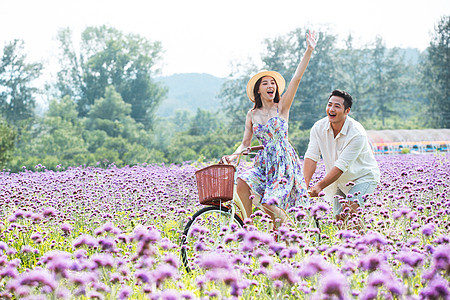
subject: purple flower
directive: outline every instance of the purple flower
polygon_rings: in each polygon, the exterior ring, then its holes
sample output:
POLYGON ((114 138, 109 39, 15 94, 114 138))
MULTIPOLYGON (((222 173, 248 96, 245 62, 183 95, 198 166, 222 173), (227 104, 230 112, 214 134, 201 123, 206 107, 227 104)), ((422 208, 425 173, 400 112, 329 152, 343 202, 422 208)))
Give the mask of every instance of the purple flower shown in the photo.
POLYGON ((6 242, 0 241, 0 250, 6 251, 4 250, 8 249, 8 245, 5 243, 6 242))
POLYGON ((311 213, 315 218, 320 217, 322 214, 326 213, 331 210, 329 205, 323 202, 318 202, 317 204, 311 207, 311 213))
POLYGON ((362 294, 360 299, 363 300, 373 300, 377 299, 378 292, 378 288, 373 286, 367 286, 363 294, 362 294))
POLYGON ((416 252, 410 251, 401 251, 396 257, 397 259, 410 266, 414 268, 422 264, 424 257, 423 255, 416 252))
POLYGON ((0 278, 10 277, 11 278, 17 278, 19 274, 16 268, 11 266, 8 266, 8 267, 0 269, 0 278))
POLYGON ((14 211, 14 216, 16 219, 24 217, 25 213, 26 212, 20 209, 18 210, 15 212, 14 211))
POLYGON ((308 277, 313 276, 318 273, 320 273, 329 269, 329 267, 327 263, 321 255, 312 255, 305 261, 299 271, 300 276, 304 277, 308 277))
POLYGON ((48 286, 53 292, 55 290, 58 284, 57 282, 52 275, 48 271, 41 269, 36 269, 25 273, 21 274, 20 278, 18 278, 19 284, 22 285, 34 286, 40 284, 44 286, 48 286))
POLYGON ((42 211, 42 215, 45 217, 55 217, 57 214, 57 210, 52 207, 48 207, 46 208, 42 211))
POLYGON ((142 226, 139 226, 135 229, 134 234, 134 239, 141 242, 146 243, 154 243, 160 240, 160 234, 158 230, 152 228, 148 229, 142 226))
POLYGON ((74 241, 72 244, 74 248, 78 248, 84 245, 91 247, 97 246, 98 244, 98 240, 93 237, 89 235, 83 235, 74 240, 74 241))
POLYGON ((181 299, 181 296, 179 292, 173 289, 165 289, 161 294, 161 296, 160 296, 162 300, 177 300, 181 299))
POLYGON ((435 225, 431 223, 424 225, 421 229, 422 234, 426 236, 430 236, 433 235, 433 234, 435 230, 435 225))
POLYGON ((98 240, 99 245, 101 246, 103 250, 108 251, 114 250, 116 245, 115 240, 108 237, 104 238, 102 238, 98 240))
POLYGON ((171 278, 176 279, 178 276, 177 269, 170 265, 164 264, 159 266, 156 270, 152 271, 152 275, 153 279, 158 287, 161 285, 164 280, 171 278))
POLYGON ((440 277, 434 277, 429 283, 420 293, 422 299, 449 299, 450 295, 450 291, 448 285, 448 281, 439 276, 440 277))
POLYGON ((200 258, 199 266, 206 269, 232 269, 232 265, 230 263, 230 259, 225 255, 212 252, 214 253, 208 253, 204 255, 200 258))
POLYGON ((448 244, 446 245, 441 245, 436 248, 433 254, 433 258, 434 262, 436 268, 440 270, 444 270, 448 276, 450 273, 450 245, 448 244))
POLYGON ((151 278, 149 273, 147 271, 141 270, 139 270, 135 272, 135 277, 141 281, 145 283, 149 283, 151 278))
POLYGON ((55 250, 57 251, 51 251, 46 253, 42 258, 42 262, 46 264, 48 269, 56 273, 63 273, 67 270, 72 268, 73 263, 71 259, 72 255, 71 253, 55 250))
POLYGON ((61 226, 61 230, 65 233, 67 234, 71 232, 73 229, 73 228, 70 224, 66 223, 63 223, 61 226))
POLYGON ((373 245, 378 247, 382 245, 386 245, 388 242, 386 238, 380 234, 376 232, 368 232, 362 239, 362 243, 366 244, 367 245, 373 245))
POLYGON ((297 221, 300 221, 305 218, 307 214, 303 211, 298 211, 297 213, 296 211, 295 217, 297 221))
POLYGON ((272 264, 273 260, 270 256, 263 255, 265 256, 260 257, 259 262, 260 260, 260 265, 265 268, 269 267, 272 264))
POLYGON ((127 299, 131 296, 133 291, 131 287, 127 285, 124 285, 119 292, 118 297, 121 300, 127 299))
POLYGON ((372 287, 379 287, 385 284, 386 280, 388 280, 390 279, 386 277, 386 275, 380 272, 373 272, 369 277, 368 281, 368 285, 372 287))
POLYGON ((297 283, 298 279, 293 269, 290 265, 284 264, 275 264, 271 272, 270 273, 270 278, 273 280, 284 280, 291 284, 297 283))
POLYGON ((101 254, 97 253, 92 255, 91 260, 96 266, 97 267, 107 267, 112 268, 114 265, 114 257, 108 254, 101 254))
POLYGON ((345 277, 340 273, 336 271, 332 271, 330 272, 326 272, 321 280, 322 284, 322 293, 326 295, 331 299, 334 295, 338 299, 346 299, 347 281, 345 277))
POLYGON ((359 267, 367 271, 373 272, 374 271, 380 267, 384 261, 384 260, 380 254, 376 253, 374 254, 370 254, 362 257, 359 263, 359 267))
POLYGON ((178 268, 180 263, 178 258, 179 257, 173 254, 169 253, 164 256, 163 261, 167 264, 172 266, 176 268, 178 268))
POLYGON ((279 201, 278 198, 274 197, 273 197, 269 199, 268 198, 267 204, 269 205, 273 205, 277 206, 279 205, 279 201))
POLYGON ((355 238, 356 236, 356 234, 351 230, 341 230, 337 232, 337 236, 341 239, 348 239, 355 238))

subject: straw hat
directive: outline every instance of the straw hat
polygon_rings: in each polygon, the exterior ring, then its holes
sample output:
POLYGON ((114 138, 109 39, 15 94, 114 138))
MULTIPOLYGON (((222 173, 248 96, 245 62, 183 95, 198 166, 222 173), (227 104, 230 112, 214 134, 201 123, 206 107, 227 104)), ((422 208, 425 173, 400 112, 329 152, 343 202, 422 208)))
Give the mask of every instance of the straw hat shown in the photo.
POLYGON ((249 81, 247 85, 247 95, 249 99, 253 102, 255 102, 253 90, 256 83, 259 79, 263 77, 268 76, 273 77, 276 82, 278 87, 278 91, 280 95, 280 97, 283 92, 285 87, 285 80, 281 74, 277 72, 273 71, 262 71, 253 76, 249 81))

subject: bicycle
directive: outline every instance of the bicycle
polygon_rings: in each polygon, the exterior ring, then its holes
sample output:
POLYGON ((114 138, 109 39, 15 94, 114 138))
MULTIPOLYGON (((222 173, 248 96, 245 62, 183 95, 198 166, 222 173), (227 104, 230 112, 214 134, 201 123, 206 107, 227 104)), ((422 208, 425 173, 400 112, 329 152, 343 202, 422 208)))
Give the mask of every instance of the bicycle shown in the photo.
MULTIPOLYGON (((181 257, 186 270, 188 273, 195 268, 198 252, 219 249, 238 249, 238 245, 240 241, 230 237, 230 233, 234 233, 244 228, 244 222, 248 217, 244 208, 243 204, 236 191, 237 181, 236 169, 243 155, 252 155, 257 153, 255 151, 262 150, 264 147, 260 145, 248 148, 239 154, 236 165, 221 161, 219 164, 215 164, 196 171, 197 184, 200 204, 205 205, 205 207, 196 212, 188 222, 184 228, 181 238, 181 257)), ((309 225, 318 229, 315 238, 319 243, 320 239, 320 229, 318 221, 315 218, 313 224, 309 225)), ((263 210, 259 197, 256 196, 252 201, 255 205, 257 209, 263 210)), ((283 211, 288 218, 288 214, 283 211)))

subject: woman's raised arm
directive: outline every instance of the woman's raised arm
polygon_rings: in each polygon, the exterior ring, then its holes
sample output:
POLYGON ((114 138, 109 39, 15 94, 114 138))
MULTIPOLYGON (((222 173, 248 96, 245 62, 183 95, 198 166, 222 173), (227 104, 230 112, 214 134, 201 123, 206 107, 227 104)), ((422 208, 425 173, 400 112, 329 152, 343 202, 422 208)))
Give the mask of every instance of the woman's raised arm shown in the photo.
POLYGON ((310 59, 313 51, 316 46, 316 40, 315 33, 313 30, 312 34, 310 31, 306 36, 307 48, 301 60, 291 81, 290 82, 286 91, 281 98, 280 103, 281 106, 280 113, 286 119, 288 119, 289 111, 291 106, 297 90, 302 77, 306 69, 310 59))

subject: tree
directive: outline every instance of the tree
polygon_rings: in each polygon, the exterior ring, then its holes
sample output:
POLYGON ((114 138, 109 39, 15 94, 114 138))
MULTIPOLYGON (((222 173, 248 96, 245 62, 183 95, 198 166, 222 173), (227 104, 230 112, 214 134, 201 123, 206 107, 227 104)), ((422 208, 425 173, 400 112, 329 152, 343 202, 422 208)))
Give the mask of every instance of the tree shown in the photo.
POLYGON ((247 83, 250 79, 251 75, 257 72, 256 66, 252 64, 238 64, 235 68, 227 80, 223 84, 219 96, 224 112, 228 119, 228 130, 233 133, 243 134, 246 115, 247 111, 252 108, 254 104, 248 99, 246 92, 246 87, 247 83))
POLYGON ((9 126, 4 120, 0 120, 0 168, 4 168, 9 161, 14 151, 14 142, 16 137, 16 133, 14 129, 9 126))
POLYGON ((188 135, 204 135, 209 132, 214 131, 218 128, 219 122, 218 117, 217 119, 217 114, 212 114, 214 113, 198 108, 195 116, 191 120, 189 124, 188 135))
POLYGON ((116 92, 113 86, 106 87, 105 98, 101 98, 95 101, 87 115, 86 124, 86 129, 91 130, 101 130, 107 133, 108 136, 113 137, 127 137, 138 129, 136 122, 131 118, 130 114, 132 109, 130 104, 124 102, 120 94, 116 92))
POLYGON ((1 113, 7 122, 18 127, 21 121, 34 117, 35 101, 35 97, 38 89, 32 86, 32 81, 38 78, 41 74, 42 68, 42 64, 38 63, 26 63, 26 56, 23 52, 24 42, 20 40, 15 40, 6 44, 3 50, 3 54, 0 64, 0 105, 1 113))
POLYGON ((422 64, 422 69, 423 75, 422 80, 422 84, 426 92, 429 102, 429 125, 438 128, 450 128, 450 66, 450 16, 443 16, 438 22, 435 27, 435 31, 432 36, 425 60, 422 64))
POLYGON ((353 39, 351 35, 349 35, 346 42, 346 48, 338 50, 334 60, 336 68, 336 88, 348 91, 352 96, 355 102, 351 109, 353 118, 360 120, 370 117, 370 101, 366 101, 372 79, 370 67, 371 65, 371 54, 370 49, 365 48, 357 49, 353 47, 353 39))
POLYGON ((60 30, 58 36, 61 46, 62 54, 60 59, 61 69, 58 73, 58 82, 56 86, 61 96, 70 95, 76 101, 78 111, 81 117, 86 116, 90 110, 96 99, 104 97, 107 86, 113 85, 125 102, 131 105, 131 117, 138 122, 142 123, 148 128, 152 127, 156 109, 161 100, 165 97, 167 90, 153 80, 154 76, 160 72, 157 66, 161 58, 162 49, 160 42, 152 42, 138 35, 130 34, 126 35, 116 29, 104 26, 99 27, 89 27, 82 33, 80 53, 76 51, 71 40, 71 33, 69 29, 60 30))
POLYGON ((398 48, 387 49, 381 37, 376 37, 375 46, 371 51, 371 56, 372 62, 370 65, 370 73, 373 76, 370 82, 370 86, 365 97, 369 98, 365 101, 370 101, 373 113, 372 116, 381 116, 382 124, 385 125, 386 118, 397 113, 394 108, 396 100, 404 99, 405 92, 403 79, 406 72, 406 67, 404 63, 404 58, 401 56, 398 48))
POLYGON ((72 99, 68 95, 59 100, 59 101, 55 99, 51 100, 49 106, 48 110, 45 114, 49 117, 60 117, 63 121, 70 122, 74 125, 78 120, 78 113, 76 109, 76 105, 72 99))

